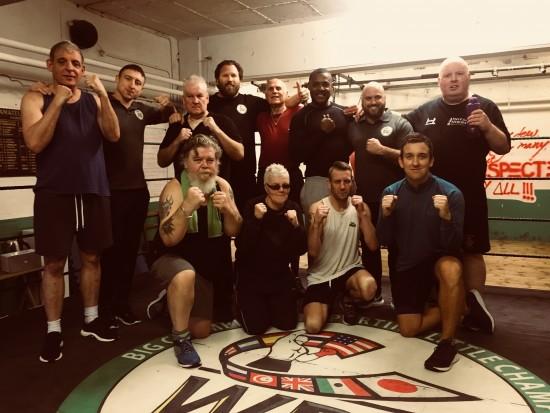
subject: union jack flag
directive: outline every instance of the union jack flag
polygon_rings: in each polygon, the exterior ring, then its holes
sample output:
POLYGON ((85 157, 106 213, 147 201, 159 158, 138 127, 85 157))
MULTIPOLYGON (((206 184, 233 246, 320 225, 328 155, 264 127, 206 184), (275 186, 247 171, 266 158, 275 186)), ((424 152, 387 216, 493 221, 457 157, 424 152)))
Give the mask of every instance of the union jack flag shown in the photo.
POLYGON ((293 391, 299 391, 314 392, 314 386, 312 378, 304 377, 296 377, 298 376, 291 377, 287 376, 283 376, 281 379, 281 388, 293 391))
POLYGON ((316 347, 323 349, 328 348, 335 350, 340 358, 345 358, 364 353, 381 348, 381 345, 363 338, 343 333, 327 332, 323 332, 313 335, 307 335, 309 339, 305 346, 316 347))

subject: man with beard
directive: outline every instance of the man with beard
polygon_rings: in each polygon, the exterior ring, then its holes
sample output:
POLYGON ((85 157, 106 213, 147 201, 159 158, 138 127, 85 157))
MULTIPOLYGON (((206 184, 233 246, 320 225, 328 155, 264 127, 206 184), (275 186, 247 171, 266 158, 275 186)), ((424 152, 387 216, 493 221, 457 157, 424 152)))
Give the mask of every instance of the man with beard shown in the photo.
MULTIPOLYGON (((308 87, 312 101, 293 117, 290 126, 290 135, 289 140, 291 161, 299 165, 302 161, 306 166, 305 181, 301 194, 301 203, 304 211, 309 211, 310 205, 328 195, 328 183, 327 172, 335 161, 342 161, 347 162, 352 151, 352 147, 348 138, 348 125, 350 118, 346 116, 345 108, 330 101, 333 91, 333 79, 329 71, 325 69, 316 69, 309 76, 308 87)), ((309 217, 306 215, 306 228, 309 223, 309 217)))
POLYGON ((237 235, 241 227, 242 219, 235 205, 230 184, 224 179, 218 176, 219 164, 222 151, 219 145, 210 137, 199 134, 186 141, 183 148, 183 158, 184 170, 181 175, 181 182, 173 178, 163 189, 159 201, 159 237, 165 248, 164 254, 152 265, 152 271, 165 288, 163 295, 167 295, 167 303, 172 325, 172 337, 174 341, 174 348, 179 365, 186 368, 200 366, 200 358, 191 343, 191 338, 203 338, 209 336, 214 306, 224 301, 228 291, 218 289, 220 279, 232 277, 232 263, 230 245, 230 237, 237 235))
MULTIPOLYGON (((362 106, 364 114, 358 121, 349 123, 348 135, 355 152, 355 172, 358 194, 362 196, 370 209, 373 225, 375 225, 378 216, 380 196, 384 188, 403 177, 403 173, 398 164, 399 150, 405 137, 413 130, 409 122, 396 113, 386 110, 386 98, 383 86, 377 82, 368 82, 362 90, 362 106)), ((382 296, 382 265, 380 247, 371 252, 361 238, 363 265, 373 276, 377 284, 377 292, 375 298, 368 306, 378 306, 384 304, 382 296)))
MULTIPOLYGON (((241 209, 249 198, 257 194, 256 181, 256 158, 254 133, 257 129, 256 123, 259 112, 270 112, 269 104, 262 98, 252 95, 239 93, 240 83, 243 78, 243 68, 239 63, 233 60, 224 60, 218 64, 215 70, 215 76, 218 92, 210 98, 208 107, 211 111, 225 115, 234 121, 239 131, 244 147, 244 160, 232 163, 232 175, 237 206, 241 209)), ((290 107, 296 107, 304 96, 294 95, 287 100, 286 105, 290 107)))
POLYGON ((308 246, 309 262, 306 292, 304 298, 304 322, 307 333, 317 333, 323 328, 330 313, 330 308, 336 298, 340 298, 344 312, 343 321, 350 326, 358 322, 356 306, 357 301, 371 301, 376 291, 376 283, 372 276, 362 266, 359 251, 359 238, 361 233, 369 249, 375 250, 378 245, 368 206, 364 203, 361 196, 352 194, 354 185, 352 169, 348 163, 336 160, 328 171, 328 184, 330 195, 311 205, 310 212, 310 224, 308 232, 308 246))
POLYGON ((434 174, 456 185, 464 195, 465 203, 463 250, 464 281, 467 293, 466 297, 469 313, 465 318, 464 323, 469 328, 490 333, 494 332, 494 320, 487 308, 481 295, 486 281, 486 268, 484 259, 482 254, 490 250, 487 201, 484 183, 486 174, 486 156, 490 150, 501 155, 509 152, 511 147, 510 136, 500 111, 493 101, 474 94, 481 106, 468 115, 466 106, 472 96, 469 91, 470 75, 468 65, 462 58, 453 57, 445 59, 440 66, 438 80, 441 96, 424 104, 406 116, 415 130, 431 138, 434 148, 434 156, 437 160, 432 169, 434 174))
POLYGON ((231 182, 231 161, 242 161, 244 154, 244 148, 241 142, 240 133, 232 120, 226 116, 216 113, 212 113, 207 110, 209 99, 206 81, 201 76, 192 75, 184 81, 183 92, 183 105, 187 113, 181 121, 170 125, 159 148, 157 159, 159 166, 164 167, 174 164, 175 176, 178 180, 183 169, 183 143, 192 136, 199 134, 211 136, 216 139, 223 151, 220 161, 220 176, 231 182))

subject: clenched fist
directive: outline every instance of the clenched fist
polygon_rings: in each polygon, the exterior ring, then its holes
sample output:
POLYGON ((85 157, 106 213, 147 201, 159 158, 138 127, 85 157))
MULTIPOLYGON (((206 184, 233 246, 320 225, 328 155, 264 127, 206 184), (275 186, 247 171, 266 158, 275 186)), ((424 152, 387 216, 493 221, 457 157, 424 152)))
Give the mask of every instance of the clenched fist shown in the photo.
POLYGON ((382 199, 381 204, 382 212, 384 217, 386 217, 390 216, 394 209, 398 198, 396 195, 385 195, 382 199))

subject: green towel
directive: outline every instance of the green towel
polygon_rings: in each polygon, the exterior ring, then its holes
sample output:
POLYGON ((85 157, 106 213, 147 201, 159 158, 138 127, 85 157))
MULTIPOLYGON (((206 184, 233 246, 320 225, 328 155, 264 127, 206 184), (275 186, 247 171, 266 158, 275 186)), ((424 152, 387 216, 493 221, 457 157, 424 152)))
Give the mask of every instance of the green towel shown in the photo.
MULTIPOLYGON (((222 227, 221 215, 218 209, 213 206, 212 199, 209 195, 207 203, 208 236, 210 238, 220 237, 223 234, 222 227)), ((198 226, 198 222, 197 209, 188 218, 188 223, 187 232, 192 233, 196 233, 199 231, 198 226)), ((181 185, 183 196, 185 197, 190 186, 189 178, 185 170, 181 174, 181 185)))

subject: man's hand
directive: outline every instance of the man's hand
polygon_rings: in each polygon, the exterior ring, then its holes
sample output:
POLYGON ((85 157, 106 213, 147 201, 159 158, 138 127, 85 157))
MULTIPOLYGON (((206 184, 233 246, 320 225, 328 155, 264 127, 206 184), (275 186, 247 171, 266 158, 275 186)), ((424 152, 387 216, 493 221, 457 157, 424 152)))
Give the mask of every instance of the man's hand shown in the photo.
POLYGON ((479 128, 483 132, 488 132, 491 128, 493 124, 485 113, 482 109, 476 109, 467 117, 467 122, 469 126, 475 126, 479 128))
POLYGON ((284 215, 293 227, 297 228, 299 225, 299 223, 296 210, 287 210, 284 215))
POLYGON ((309 99, 309 90, 305 88, 302 88, 301 85, 299 81, 296 81, 296 85, 297 93, 299 97, 300 101, 300 103, 304 104, 308 104, 307 103, 309 99))
POLYGON ((30 85, 29 90, 34 92, 38 92, 42 94, 43 95, 50 95, 54 93, 52 89, 52 85, 50 85, 40 81, 39 81, 30 85))
POLYGON ((211 131, 216 134, 219 129, 219 128, 215 121, 211 116, 207 116, 203 121, 203 125, 207 127, 211 131))
POLYGON ((175 107, 174 108, 174 113, 172 113, 169 117, 169 124, 180 123, 181 123, 183 118, 181 114, 178 112, 177 111, 175 107))
POLYGON ((182 128, 179 133, 176 139, 177 139, 178 143, 182 143, 189 139, 192 135, 192 133, 191 129, 187 128, 182 128))
POLYGON ((358 195, 353 195, 351 198, 351 204, 356 208, 358 215, 364 218, 368 218, 370 221, 370 210, 367 205, 363 202, 363 200, 362 196, 358 195))
POLYGON ((99 78, 96 74, 87 74, 89 75, 84 75, 85 85, 100 97, 104 96, 108 96, 105 88, 103 84, 99 78))
POLYGON ((256 218, 256 219, 260 220, 263 218, 267 211, 267 208, 265 204, 263 203, 256 203, 254 207, 254 215, 256 218))
POLYGON ((432 198, 434 207, 438 210, 440 218, 450 222, 451 219, 451 213, 449 208, 448 199, 446 195, 434 195, 432 198))
POLYGON ((54 96, 54 101, 55 99, 58 103, 62 105, 66 103, 73 95, 71 89, 65 86, 61 85, 56 85, 53 90, 54 96))
POLYGON ((321 203, 317 208, 314 215, 314 224, 318 224, 319 225, 323 224, 327 217, 329 212, 329 208, 328 206, 321 203))
POLYGON ((211 195, 212 201, 213 206, 222 212, 224 212, 228 206, 230 202, 228 197, 226 193, 222 191, 216 191, 211 195))
POLYGON ((384 147, 377 138, 368 138, 366 144, 366 151, 371 154, 380 156, 383 155, 384 151, 384 147))
POLYGON ((184 202, 184 204, 191 210, 185 211, 190 214, 206 203, 206 199, 204 193, 197 187, 192 186, 188 189, 184 202))
POLYGON ((344 108, 343 112, 345 116, 354 116, 358 111, 359 110, 357 105, 352 105, 354 106, 351 106, 344 108))
POLYGON ((154 99, 161 107, 165 107, 171 104, 169 97, 170 96, 164 95, 158 95, 160 96, 156 96, 154 99))
POLYGON ((385 195, 382 199, 381 204, 382 212, 384 217, 389 217, 395 208, 398 197, 395 195, 385 195))

